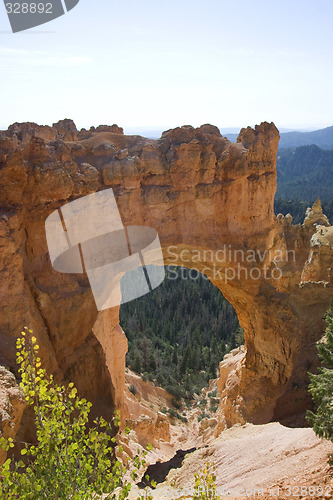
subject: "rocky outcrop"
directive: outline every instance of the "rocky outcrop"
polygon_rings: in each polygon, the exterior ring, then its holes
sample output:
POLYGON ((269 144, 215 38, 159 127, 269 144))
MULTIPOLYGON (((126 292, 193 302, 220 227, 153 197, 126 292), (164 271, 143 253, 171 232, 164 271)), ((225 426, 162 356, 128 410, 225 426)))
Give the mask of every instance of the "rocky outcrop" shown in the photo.
MULTIPOLYGON (((240 410, 237 406, 237 396, 235 401, 228 396, 238 389, 240 382, 239 378, 242 371, 242 365, 245 361, 245 347, 242 345, 224 356, 223 360, 219 366, 220 375, 217 381, 217 386, 220 397, 219 414, 218 424, 214 434, 218 435, 227 427, 232 426, 235 422, 235 409, 240 410)), ((241 412, 239 412, 238 419, 241 423, 245 423, 245 419, 241 417, 241 412)))
POLYGON ((169 443, 171 438, 170 429, 170 423, 164 409, 173 407, 172 401, 174 397, 165 390, 142 378, 133 372, 128 368, 126 368, 126 385, 124 402, 126 421, 127 425, 131 430, 131 435, 134 439, 135 446, 133 450, 135 455, 137 449, 136 444, 137 443, 144 447, 149 443, 161 450, 162 443, 169 443))
POLYGON ((107 369, 110 376, 111 388, 111 394, 114 407, 120 412, 121 420, 123 425, 128 415, 128 411, 124 402, 125 380, 125 358, 128 347, 127 339, 119 324, 119 318, 118 311, 114 308, 101 311, 98 315, 92 331, 102 348, 104 353, 107 369))
MULTIPOLYGON (((154 448, 159 447, 161 441, 166 442, 170 442, 170 425, 167 416, 159 412, 158 414, 153 417, 144 413, 139 416, 134 420, 130 419, 127 420, 127 425, 136 435, 137 442, 145 448, 150 443, 154 448)), ((134 456, 137 449, 134 449, 134 456)))
POLYGON ((318 198, 316 202, 314 203, 312 207, 307 208, 304 222, 304 226, 311 227, 314 225, 317 225, 330 226, 329 220, 323 212, 321 202, 319 198, 318 198))
POLYGON ((279 135, 274 125, 266 123, 241 131, 236 144, 232 144, 211 124, 196 128, 187 126, 164 132, 159 140, 150 140, 137 136, 124 136, 121 129, 104 127, 78 132, 73 122, 66 120, 51 127, 41 127, 35 124, 16 124, 0 135, 0 277, 0 330, 1 360, 15 373, 15 339, 25 324, 33 329, 40 345, 45 367, 60 379, 74 381, 82 395, 94 402, 94 411, 110 417, 115 407, 122 407, 123 366, 126 342, 119 325, 117 308, 99 318, 86 275, 62 274, 53 270, 48 256, 44 225, 49 214, 69 201, 112 186, 124 225, 148 225, 158 230, 166 264, 183 265, 204 272, 234 306, 245 332, 245 353, 231 384, 226 383, 221 397, 228 411, 227 425, 246 420, 257 423, 284 418, 291 412, 301 412, 308 403, 306 396, 306 372, 313 367, 316 356, 315 342, 323 330, 322 316, 332 296, 332 278, 328 270, 332 262, 331 246, 322 244, 318 253, 313 235, 318 231, 313 223, 295 227, 285 218, 275 218, 273 208, 276 185, 276 157, 279 135))
POLYGON ((317 224, 316 227, 316 231, 311 238, 310 243, 310 251, 308 259, 305 264, 302 274, 302 286, 311 283, 321 283, 322 286, 327 286, 331 283, 333 270, 332 266, 333 264, 332 260, 333 240, 333 227, 331 226, 317 224))
MULTIPOLYGON (((23 412, 26 405, 25 398, 23 392, 17 383, 13 374, 4 367, 0 365, 0 436, 3 436, 7 438, 14 438, 19 428, 23 412)), ((6 457, 6 453, 0 446, 0 464, 2 464, 6 457)))

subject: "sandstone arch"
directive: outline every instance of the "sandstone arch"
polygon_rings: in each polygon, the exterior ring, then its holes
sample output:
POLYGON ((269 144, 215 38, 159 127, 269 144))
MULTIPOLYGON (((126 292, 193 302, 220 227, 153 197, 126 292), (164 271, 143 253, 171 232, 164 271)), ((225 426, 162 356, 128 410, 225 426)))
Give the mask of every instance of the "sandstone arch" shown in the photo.
POLYGON ((1 264, 0 353, 1 363, 15 370, 15 337, 25 324, 37 333, 47 368, 62 378, 73 380, 82 394, 94 402, 96 411, 110 417, 114 406, 122 408, 122 387, 126 339, 118 323, 117 308, 100 313, 96 324, 97 312, 88 283, 84 276, 59 274, 52 269, 48 258, 43 223, 51 212, 68 201, 107 187, 113 187, 124 225, 149 225, 158 230, 166 263, 194 267, 208 276, 234 307, 245 330, 246 352, 236 374, 224 387, 221 426, 245 421, 263 423, 303 411, 307 404, 305 376, 315 360, 315 343, 322 331, 321 318, 332 296, 332 228, 324 226, 316 232, 313 222, 326 223, 317 205, 304 226, 292 226, 288 218, 274 216, 273 205, 276 188, 276 157, 279 135, 275 125, 266 123, 242 130, 235 145, 222 137, 216 127, 205 125, 197 129, 187 126, 165 132, 157 142, 137 136, 124 136, 117 126, 78 131, 69 119, 50 127, 43 127, 33 124, 15 124, 0 136, 0 238, 1 264), (233 258, 222 262, 217 261, 217 252, 225 245, 233 250, 259 252, 262 257, 255 265, 260 271, 277 267, 273 257, 279 252, 281 279, 244 277, 254 266, 253 262, 242 262, 244 270, 239 279, 226 280, 226 268, 237 270, 238 261, 233 258), (199 250, 204 257, 199 262, 194 257, 199 250), (286 259, 289 251, 295 252, 295 259, 286 259), (222 270, 214 273, 214 263, 222 270), (205 250, 211 250, 210 258, 205 250))

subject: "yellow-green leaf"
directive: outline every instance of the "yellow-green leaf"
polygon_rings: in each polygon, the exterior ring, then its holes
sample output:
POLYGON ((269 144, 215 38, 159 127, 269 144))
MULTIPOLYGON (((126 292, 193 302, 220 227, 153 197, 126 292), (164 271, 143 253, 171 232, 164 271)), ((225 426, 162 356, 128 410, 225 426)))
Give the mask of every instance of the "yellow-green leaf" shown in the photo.
POLYGON ((75 388, 73 388, 69 394, 69 398, 73 399, 73 397, 74 399, 77 393, 77 389, 75 388))

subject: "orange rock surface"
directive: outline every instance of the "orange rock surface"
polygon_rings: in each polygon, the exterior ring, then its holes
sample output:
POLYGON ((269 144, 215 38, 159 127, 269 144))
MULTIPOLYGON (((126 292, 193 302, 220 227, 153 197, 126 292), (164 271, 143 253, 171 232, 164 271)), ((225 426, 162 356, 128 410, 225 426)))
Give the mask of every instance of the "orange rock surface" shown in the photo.
POLYGON ((34 124, 16 124, 0 134, 0 361, 16 374, 15 339, 25 324, 33 329, 41 348, 41 356, 47 369, 60 379, 74 382, 82 395, 93 402, 95 412, 110 417, 116 407, 124 412, 124 362, 126 339, 119 326, 117 308, 98 314, 87 278, 83 275, 58 273, 52 268, 48 253, 44 225, 49 214, 69 201, 112 186, 124 225, 146 225, 155 228, 159 234, 166 264, 183 265, 204 272, 232 304, 245 331, 245 348, 243 358, 223 385, 220 413, 220 428, 239 422, 263 423, 301 413, 309 402, 306 390, 307 371, 314 368, 316 357, 316 343, 324 328, 322 317, 332 297, 332 250, 330 225, 317 230, 315 223, 325 220, 322 215, 301 226, 292 226, 289 217, 275 217, 273 207, 276 185, 276 154, 280 135, 273 123, 241 130, 236 144, 231 143, 212 125, 195 128, 187 126, 164 132, 158 141, 135 136, 124 136, 120 127, 100 127, 78 132, 71 120, 64 120, 50 128, 34 124))

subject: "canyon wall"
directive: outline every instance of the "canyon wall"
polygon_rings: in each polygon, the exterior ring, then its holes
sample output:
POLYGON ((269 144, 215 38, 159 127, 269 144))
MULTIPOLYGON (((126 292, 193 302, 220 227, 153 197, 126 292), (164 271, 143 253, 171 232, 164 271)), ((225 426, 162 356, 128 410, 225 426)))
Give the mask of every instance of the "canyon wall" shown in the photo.
POLYGON ((220 428, 244 421, 261 423, 302 412, 308 403, 306 392, 306 374, 314 365, 316 357, 315 343, 321 335, 324 325, 322 317, 332 297, 332 235, 330 226, 317 203, 304 225, 292 226, 290 217, 274 216, 273 206, 276 187, 276 157, 279 135, 275 125, 266 123, 242 130, 236 144, 230 143, 215 126, 205 125, 197 129, 187 126, 164 132, 158 141, 135 136, 124 136, 121 128, 104 126, 78 131, 72 121, 64 120, 51 127, 29 124, 14 124, 0 136, 0 363, 16 374, 15 339, 25 325, 33 329, 41 348, 41 356, 47 369, 59 379, 74 382, 81 395, 93 401, 95 413, 110 417, 116 406, 126 417, 123 396, 126 338, 119 325, 117 308, 98 314, 86 275, 57 273, 51 266, 45 236, 45 219, 55 210, 74 199, 107 188, 113 189, 124 225, 150 226, 158 231, 166 264, 181 265, 203 271, 234 307, 245 332, 245 354, 221 387, 220 428))

